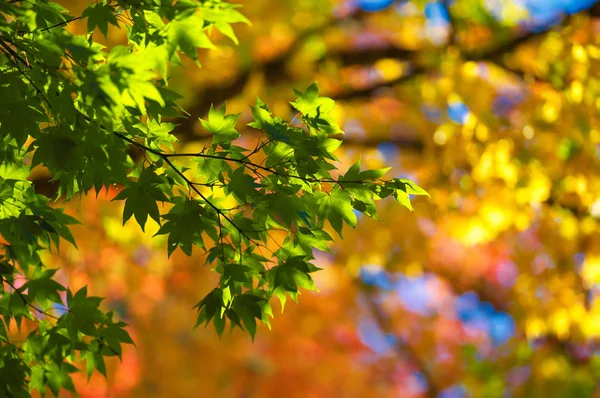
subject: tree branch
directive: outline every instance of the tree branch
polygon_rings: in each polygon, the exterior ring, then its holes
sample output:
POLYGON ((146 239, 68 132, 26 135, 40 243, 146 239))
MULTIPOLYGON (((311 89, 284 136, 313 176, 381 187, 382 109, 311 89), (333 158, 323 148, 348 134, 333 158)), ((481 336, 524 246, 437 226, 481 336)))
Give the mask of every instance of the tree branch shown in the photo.
POLYGON ((486 60, 503 62, 502 57, 506 54, 515 51, 519 46, 532 40, 538 39, 546 35, 546 34, 554 29, 553 27, 549 27, 548 29, 537 32, 526 32, 518 35, 511 40, 489 47, 484 47, 465 52, 463 52, 463 55, 466 60, 477 61, 486 60))
POLYGON ((77 17, 74 17, 68 20, 63 21, 61 22, 42 29, 39 31, 44 32, 45 32, 54 28, 63 26, 75 21, 82 19, 81 15, 77 17))
POLYGON ((228 161, 240 164, 250 169, 265 171, 278 176, 286 178, 291 178, 301 180, 305 182, 316 183, 333 183, 341 185, 345 183, 364 183, 368 180, 375 180, 371 178, 359 180, 338 180, 331 178, 316 178, 304 177, 280 173, 276 169, 263 166, 259 164, 243 159, 229 158, 220 156, 201 153, 164 153, 153 149, 130 138, 118 132, 114 132, 115 135, 139 148, 161 157, 166 162, 173 168, 189 183, 192 183, 182 173, 178 171, 170 160, 173 157, 194 157, 212 159, 224 161, 228 161))
POLYGON ((443 0, 442 2, 447 12, 449 19, 449 23, 451 31, 449 37, 449 39, 447 45, 450 46, 455 44, 456 42, 458 30, 457 23, 456 19, 453 16, 451 9, 451 5, 449 0, 443 0))
POLYGON ((388 45, 380 46, 364 49, 339 49, 325 54, 318 62, 322 63, 326 60, 334 60, 344 67, 352 66, 371 65, 382 59, 392 59, 409 61, 413 61, 419 55, 418 51, 399 48, 390 44, 388 45))
MULTIPOLYGON (((242 235, 251 242, 255 242, 243 230, 234 223, 232 219, 227 216, 223 210, 219 208, 206 198, 193 182, 189 180, 187 176, 174 165, 169 158, 169 155, 153 149, 126 136, 118 132, 113 132, 114 135, 131 144, 143 150, 151 153, 162 158, 191 188, 201 198, 211 207, 216 211, 220 222, 220 217, 222 217, 226 220, 242 235)), ((91 119, 85 117, 88 121, 91 119)), ((172 157, 175 154, 171 154, 172 157)), ((191 156, 190 154, 185 156, 191 156)))
POLYGON ((333 26, 351 19, 359 20, 367 15, 359 10, 356 10, 348 15, 340 17, 334 17, 319 25, 299 33, 287 49, 273 58, 252 65, 241 71, 237 76, 233 78, 228 86, 221 84, 214 86, 210 86, 204 89, 198 98, 198 102, 190 107, 189 112, 192 116, 181 124, 179 130, 185 134, 189 134, 193 131, 192 126, 196 119, 205 115, 213 104, 220 104, 231 98, 233 98, 242 93, 252 74, 258 71, 263 72, 268 83, 274 83, 284 81, 291 78, 285 72, 285 66, 293 57, 309 38, 333 26))
MULTIPOLYGON (((524 72, 506 66, 503 58, 505 54, 509 53, 517 49, 521 45, 531 40, 541 37, 549 32, 551 29, 540 32, 530 33, 522 35, 511 41, 508 41, 498 46, 483 48, 462 53, 464 61, 487 61, 492 62, 513 73, 521 77, 525 77, 524 72)), ((370 98, 379 89, 405 83, 421 76, 437 72, 439 69, 439 65, 434 64, 432 65, 416 65, 411 72, 394 80, 378 82, 368 87, 332 95, 332 99, 343 100, 353 100, 370 98)), ((389 48, 385 50, 379 48, 374 51, 370 51, 363 53, 370 60, 376 59, 376 54, 390 54, 395 53, 405 56, 397 59, 405 61, 412 61, 415 66, 415 53, 389 48)), ((349 61, 353 62, 353 57, 348 57, 349 61)))
POLYGON ((56 320, 60 319, 60 318, 53 315, 36 306, 29 302, 22 292, 12 283, 5 278, 1 278, 0 280, 4 282, 10 286, 20 297, 26 306, 28 306, 37 312, 42 314, 48 317, 56 320))
POLYGON ((438 397, 439 391, 435 381, 436 379, 429 369, 429 367, 419 356, 416 352, 409 344, 405 342, 393 332, 388 317, 383 312, 373 295, 372 289, 360 281, 356 280, 359 290, 363 296, 368 307, 380 330, 386 334, 392 334, 396 337, 393 344, 394 351, 399 358, 403 357, 408 358, 425 378, 427 382, 427 389, 426 396, 432 398, 438 397))
MULTIPOLYGON (((291 78, 285 71, 285 65, 295 54, 308 37, 344 21, 344 19, 333 19, 324 24, 301 33, 287 50, 273 58, 244 70, 227 87, 219 86, 206 88, 203 92, 200 101, 191 107, 189 112, 192 116, 180 126, 180 131, 189 134, 197 117, 201 117, 206 114, 212 104, 219 104, 240 94, 255 71, 263 71, 269 84, 280 82, 291 78)), ((388 87, 407 82, 420 75, 427 74, 438 70, 438 65, 418 65, 416 58, 421 54, 417 51, 398 48, 390 45, 386 47, 378 47, 359 51, 351 50, 340 50, 328 54, 318 62, 322 62, 326 59, 338 59, 342 66, 361 65, 371 65, 381 59, 388 58, 412 62, 413 70, 408 74, 390 81, 379 82, 367 88, 346 91, 333 96, 334 99, 345 100, 362 99, 370 97, 379 88, 388 87)), ((463 52, 464 59, 473 61, 486 60, 503 63, 502 56, 528 41, 545 35, 552 27, 544 31, 522 34, 497 46, 480 48, 463 52)), ((447 5, 454 37, 456 31, 456 21, 450 13, 450 9, 447 5)), ((362 18, 365 13, 354 13, 349 16, 355 19, 362 18)), ((449 44, 453 44, 456 39, 453 38, 449 44)))
POLYGON ((353 90, 349 90, 339 93, 331 95, 331 98, 335 100, 345 101, 354 100, 360 100, 370 98, 377 90, 384 88, 389 88, 398 84, 406 83, 420 76, 436 71, 438 67, 422 67, 418 66, 413 68, 410 72, 395 79, 387 81, 378 82, 368 87, 353 90))

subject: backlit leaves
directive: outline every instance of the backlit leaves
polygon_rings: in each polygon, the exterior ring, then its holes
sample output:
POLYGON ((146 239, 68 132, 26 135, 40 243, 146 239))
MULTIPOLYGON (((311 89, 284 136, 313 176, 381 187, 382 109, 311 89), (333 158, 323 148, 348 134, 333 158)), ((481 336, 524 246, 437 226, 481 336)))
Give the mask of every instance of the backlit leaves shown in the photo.
POLYGON ((118 27, 118 22, 116 18, 116 14, 113 6, 106 2, 100 2, 87 8, 86 8, 81 17, 87 17, 87 28, 89 32, 92 32, 97 26, 101 32, 106 38, 108 31, 108 23, 118 27))
POLYGON ((142 172, 140 176, 136 182, 128 184, 126 188, 117 195, 114 200, 125 200, 125 204, 123 214, 123 222, 125 223, 133 215, 143 231, 148 216, 160 224, 160 216, 157 202, 162 202, 169 201, 159 186, 165 182, 150 168, 145 168, 142 172))
POLYGON ((226 107, 225 103, 222 107, 216 110, 211 106, 208 116, 208 120, 201 120, 202 126, 211 134, 213 134, 212 140, 213 144, 218 144, 231 141, 239 137, 239 133, 235 130, 235 126, 240 115, 226 115, 226 107))
POLYGON ((167 50, 170 60, 175 55, 176 51, 180 51, 192 59, 197 60, 197 52, 198 48, 214 48, 203 28, 203 20, 199 15, 193 14, 183 16, 170 22, 165 28, 167 31, 167 50))
POLYGON ((79 16, 70 17, 65 9, 52 2, 0 2, 0 40, 0 266, 0 396, 26 396, 32 391, 59 393, 61 389, 74 390, 71 374, 81 367, 89 378, 95 370, 106 376, 105 358, 124 354, 122 345, 133 343, 123 324, 104 310, 102 298, 89 295, 86 286, 74 292, 57 281, 57 271, 43 264, 41 252, 58 250, 63 239, 75 246, 70 226, 78 222, 59 208, 63 200, 69 202, 93 190, 97 197, 103 190, 110 191, 113 203, 123 205, 123 225, 132 217, 144 232, 150 217, 157 225, 156 236, 165 236, 169 257, 177 248, 190 257, 194 247, 201 249, 207 263, 218 275, 218 285, 197 304, 197 325, 212 323, 220 336, 227 325, 244 329, 254 338, 260 323, 268 324, 272 316, 271 299, 297 299, 302 290, 317 290, 313 278, 313 249, 329 251, 330 227, 341 236, 344 225, 357 226, 357 212, 376 217, 375 201, 391 195, 426 194, 420 188, 405 180, 383 180, 386 169, 361 171, 358 163, 342 176, 337 170, 335 153, 341 131, 331 114, 335 101, 319 95, 317 83, 311 85, 290 103, 299 112, 291 121, 274 115, 263 101, 257 100, 250 126, 263 132, 255 148, 237 146, 239 114, 227 114, 225 104, 216 110, 212 105, 202 125, 211 138, 198 153, 177 152, 176 119, 187 113, 175 103, 182 97, 167 88, 170 66, 182 66, 181 55, 198 61, 198 50, 214 48, 208 34, 215 29, 237 42, 231 23, 250 23, 231 3, 184 0, 173 2, 116 0, 90 3, 79 16), (45 171, 56 188, 54 202, 30 183, 32 169, 45 171), (108 48, 96 41, 96 29, 106 38, 110 25, 127 31, 127 42, 108 48), (67 23, 83 19, 88 35, 73 34, 67 23), (28 322, 32 330, 20 340, 10 340, 20 332, 9 329, 28 322))
POLYGON ((183 197, 179 197, 173 201, 175 204, 167 214, 161 215, 165 221, 163 226, 158 230, 157 235, 169 234, 168 243, 168 250, 169 256, 178 246, 186 255, 191 255, 193 246, 204 247, 202 236, 203 233, 208 233, 212 238, 216 240, 216 227, 209 221, 208 211, 198 200, 189 200, 183 197))

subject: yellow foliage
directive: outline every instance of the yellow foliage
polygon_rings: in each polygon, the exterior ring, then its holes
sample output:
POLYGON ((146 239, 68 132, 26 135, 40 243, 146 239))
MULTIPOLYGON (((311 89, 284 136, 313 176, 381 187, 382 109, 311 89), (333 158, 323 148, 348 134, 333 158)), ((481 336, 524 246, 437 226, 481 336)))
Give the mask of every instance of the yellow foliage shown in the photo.
POLYGON ((523 213, 518 213, 515 218, 514 223, 517 230, 522 231, 529 227, 531 223, 531 219, 530 218, 526 213, 522 212, 523 213))
POLYGON ((440 145, 444 145, 448 139, 448 133, 441 127, 439 128, 438 128, 433 136, 433 139, 436 144, 440 145))
POLYGON ((146 223, 145 232, 141 231, 135 219, 132 218, 123 225, 120 219, 113 217, 104 217, 104 227, 108 237, 114 241, 122 243, 126 245, 139 242, 152 247, 162 247, 164 244, 164 238, 157 236, 158 237, 153 237, 158 231, 160 227, 153 219, 149 218, 146 223))
POLYGON ((416 262, 413 262, 408 265, 404 271, 405 275, 409 277, 418 277, 422 275, 423 273, 423 269, 420 263, 416 262))
POLYGON ((600 312, 596 311, 592 311, 585 316, 581 321, 581 328, 582 332, 586 338, 591 339, 600 337, 600 312))
POLYGON ((461 230, 456 232, 456 236, 458 240, 466 246, 472 246, 487 242, 494 238, 495 234, 482 219, 476 218, 467 221, 461 230))
POLYGON ((496 204, 492 203, 485 203, 480 210, 480 214, 490 228, 498 232, 502 231, 509 227, 512 223, 514 219, 514 216, 510 208, 496 204))
POLYGON ((542 114, 545 122, 550 123, 555 122, 558 118, 560 114, 560 103, 556 102, 548 101, 543 105, 542 110, 542 114))
POLYGON ((570 320, 569 313, 566 308, 562 307, 555 311, 550 317, 549 321, 550 327, 554 332, 560 339, 564 339, 569 336, 570 324, 570 320))
POLYGON ((528 339, 534 339, 543 336, 547 332, 547 328, 546 324, 542 318, 533 316, 526 320, 525 327, 525 332, 528 339))
POLYGON ((560 232, 563 237, 569 240, 573 240, 577 237, 579 232, 578 223, 577 219, 571 216, 565 214, 560 224, 560 232))
POLYGON ((476 138, 481 141, 484 142, 489 138, 489 129, 483 124, 481 123, 477 125, 476 130, 476 138))
POLYGON ((575 44, 572 48, 572 53, 573 59, 577 61, 582 63, 586 63, 588 62, 588 58, 586 50, 583 46, 579 44, 575 44))
POLYGON ((405 65, 397 60, 386 58, 380 60, 374 65, 377 70, 383 75, 384 80, 388 81, 393 80, 401 76, 405 73, 405 65))
POLYGON ((596 255, 588 255, 583 264, 581 273, 583 279, 588 287, 592 287, 595 283, 596 284, 600 283, 600 256, 596 255))
POLYGON ((476 63, 472 61, 468 61, 463 64, 461 70, 462 74, 466 77, 472 79, 477 77, 479 68, 477 64, 478 63, 476 63))
POLYGON ((576 103, 580 103, 582 101, 584 92, 583 85, 580 80, 576 80, 571 83, 570 88, 570 97, 572 101, 576 103))
POLYGON ((568 368, 568 366, 562 358, 556 357, 551 357, 545 359, 542 364, 540 370, 543 377, 547 379, 552 379, 557 378, 564 377, 565 372, 568 368))

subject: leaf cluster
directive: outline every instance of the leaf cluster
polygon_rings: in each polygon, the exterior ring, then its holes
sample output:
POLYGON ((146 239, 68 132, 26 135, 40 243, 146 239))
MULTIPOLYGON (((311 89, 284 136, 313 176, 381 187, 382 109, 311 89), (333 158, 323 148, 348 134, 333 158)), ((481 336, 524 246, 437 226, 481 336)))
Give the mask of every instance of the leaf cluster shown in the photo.
POLYGON ((312 250, 328 250, 330 228, 341 237, 344 226, 356 227, 358 212, 376 218, 375 201, 391 196, 410 209, 409 195, 427 194, 408 180, 382 178, 389 169, 361 170, 359 161, 343 175, 336 168, 340 129, 331 116, 334 100, 320 96, 316 82, 290 104, 297 110, 296 124, 274 115, 266 104, 257 99, 250 127, 261 131, 261 138, 254 149, 237 146, 239 115, 227 114, 226 107, 212 108, 202 125, 211 136, 201 153, 175 153, 174 119, 186 115, 176 103, 180 96, 168 87, 168 68, 180 65, 182 55, 198 61, 197 50, 214 48, 208 36, 214 28, 237 43, 231 24, 248 22, 235 6, 221 1, 103 0, 90 5, 76 18, 54 1, 13 1, 0 3, 0 127, 0 234, 3 239, 0 267, 0 389, 2 396, 28 396, 32 390, 57 394, 60 388, 74 390, 70 375, 84 362, 88 376, 95 370, 105 374, 104 357, 121 355, 123 343, 132 343, 123 322, 113 321, 113 314, 100 308, 101 298, 88 296, 86 287, 74 293, 56 281, 55 271, 42 263, 40 252, 59 249, 61 239, 76 244, 68 226, 78 223, 34 189, 28 177, 33 167, 45 167, 58 187, 57 197, 69 202, 77 196, 116 185, 123 188, 113 200, 124 203, 123 223, 133 217, 143 230, 149 218, 161 226, 156 235, 167 235, 169 256, 178 248, 190 256, 194 247, 205 252, 207 262, 221 276, 217 287, 197 303, 197 325, 212 322, 220 335, 227 324, 244 329, 254 338, 258 321, 269 324, 272 298, 276 297, 284 304, 289 296, 296 301, 301 289, 316 290, 311 274, 317 270, 312 250), (95 40, 98 34, 107 36, 112 26, 127 29, 128 45, 106 49, 95 40), (11 341, 8 327, 14 323, 18 328, 25 319, 35 326, 23 342, 11 341), (88 34, 75 36, 65 28, 71 21, 86 20, 88 34), (142 162, 131 158, 132 147, 142 153, 142 162))

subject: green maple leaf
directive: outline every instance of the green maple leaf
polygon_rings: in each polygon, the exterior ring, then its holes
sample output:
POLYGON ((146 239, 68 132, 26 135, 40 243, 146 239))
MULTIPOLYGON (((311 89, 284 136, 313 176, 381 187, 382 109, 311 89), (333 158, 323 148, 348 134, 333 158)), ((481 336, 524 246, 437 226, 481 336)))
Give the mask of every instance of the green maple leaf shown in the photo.
POLYGON ((403 189, 407 194, 414 195, 421 195, 425 196, 430 197, 429 193, 410 180, 399 178, 393 180, 399 189, 403 189))
POLYGON ((390 167, 379 169, 360 171, 360 164, 361 160, 359 156, 359 158, 348 170, 344 175, 340 177, 339 181, 349 181, 347 182, 357 181, 372 180, 380 178, 388 172, 392 168, 390 167))
POLYGON ((87 17, 87 28, 88 32, 92 32, 97 27, 104 36, 107 37, 108 29, 108 23, 118 27, 118 21, 116 17, 114 8, 109 4, 104 2, 100 2, 85 9, 82 15, 83 19, 87 17))
POLYGON ((247 169, 244 167, 240 167, 230 174, 230 180, 226 188, 235 195, 238 200, 251 203, 253 198, 255 198, 260 195, 257 189, 261 187, 261 185, 255 182, 255 178, 243 172, 247 169))
POLYGON ((28 281, 23 287, 28 289, 28 295, 31 301, 35 300, 41 303, 46 303, 48 300, 54 302, 59 303, 63 302, 59 294, 60 290, 65 292, 66 288, 54 280, 52 278, 57 270, 45 270, 40 277, 28 281))
POLYGON ((197 327, 204 323, 208 324, 212 318, 216 330, 220 337, 224 329, 225 319, 222 313, 223 305, 223 300, 222 289, 218 288, 215 288, 193 307, 198 310, 198 316, 197 321, 194 327, 197 327))
POLYGON ((426 191, 410 180, 398 178, 395 178, 389 181, 386 181, 385 185, 385 189, 390 189, 393 193, 394 198, 401 204, 407 208, 411 211, 414 210, 410 201, 410 195, 421 195, 431 197, 426 191))
POLYGON ((215 47, 211 42, 203 29, 204 21, 197 15, 192 15, 183 18, 172 20, 166 27, 168 30, 167 38, 168 42, 167 50, 170 59, 173 59, 174 53, 178 50, 184 53, 192 59, 197 61, 197 48, 215 49, 215 47))
POLYGON ((262 312, 259 302, 263 300, 259 297, 249 294, 244 294, 235 297, 233 301, 232 307, 236 314, 242 322, 247 331, 251 334, 253 341, 256 333, 256 319, 263 319, 262 312))
POLYGON ((168 255, 170 256, 177 247, 180 247, 182 251, 188 255, 192 255, 192 249, 194 245, 204 247, 201 233, 205 232, 215 241, 219 240, 215 226, 208 222, 210 218, 207 210, 203 208, 200 202, 196 200, 188 200, 187 198, 179 197, 174 202, 176 203, 169 213, 162 216, 166 221, 156 234, 157 235, 169 234, 168 241, 168 255))
POLYGON ((283 263, 271 269, 271 271, 274 275, 274 279, 273 288, 276 289, 282 287, 288 292, 298 292, 298 287, 309 290, 317 290, 309 273, 320 269, 306 261, 304 256, 295 256, 288 259, 283 263))
POLYGON ((293 107, 303 114, 312 117, 316 116, 318 111, 323 114, 327 113, 333 109, 335 102, 330 98, 324 97, 320 97, 317 83, 315 82, 308 87, 304 93, 294 90, 297 97, 295 102, 291 102, 293 107))
POLYGON ((318 197, 317 202, 320 206, 319 210, 319 214, 326 218, 341 238, 342 236, 342 230, 344 221, 353 228, 357 225, 357 219, 351 201, 351 195, 346 191, 336 186, 329 195, 323 192, 318 192, 314 195, 318 197))
POLYGON ((312 230, 305 227, 298 228, 298 232, 295 236, 296 241, 297 239, 299 245, 304 249, 306 253, 311 253, 312 248, 315 248, 319 250, 329 252, 330 250, 326 242, 333 240, 330 235, 326 232, 322 230, 316 229, 312 230))
POLYGON ((229 4, 221 1, 218 8, 210 8, 203 10, 203 16, 207 22, 209 22, 215 26, 220 32, 232 40, 235 44, 239 44, 236 36, 231 25, 233 23, 244 23, 250 26, 250 21, 242 14, 234 9, 240 5, 229 4))
POLYGON ((223 106, 216 110, 211 106, 208 116, 208 120, 200 119, 202 125, 209 133, 213 134, 212 140, 213 144, 229 142, 239 137, 240 135, 235 129, 240 114, 234 114, 226 115, 226 102, 223 106))
POLYGON ((140 226, 144 231, 146 221, 149 216, 160 224, 160 216, 157 201, 166 202, 169 200, 157 185, 163 182, 149 167, 143 171, 141 176, 137 182, 131 183, 112 200, 125 200, 125 204, 123 212, 123 223, 125 224, 133 215, 140 226))

